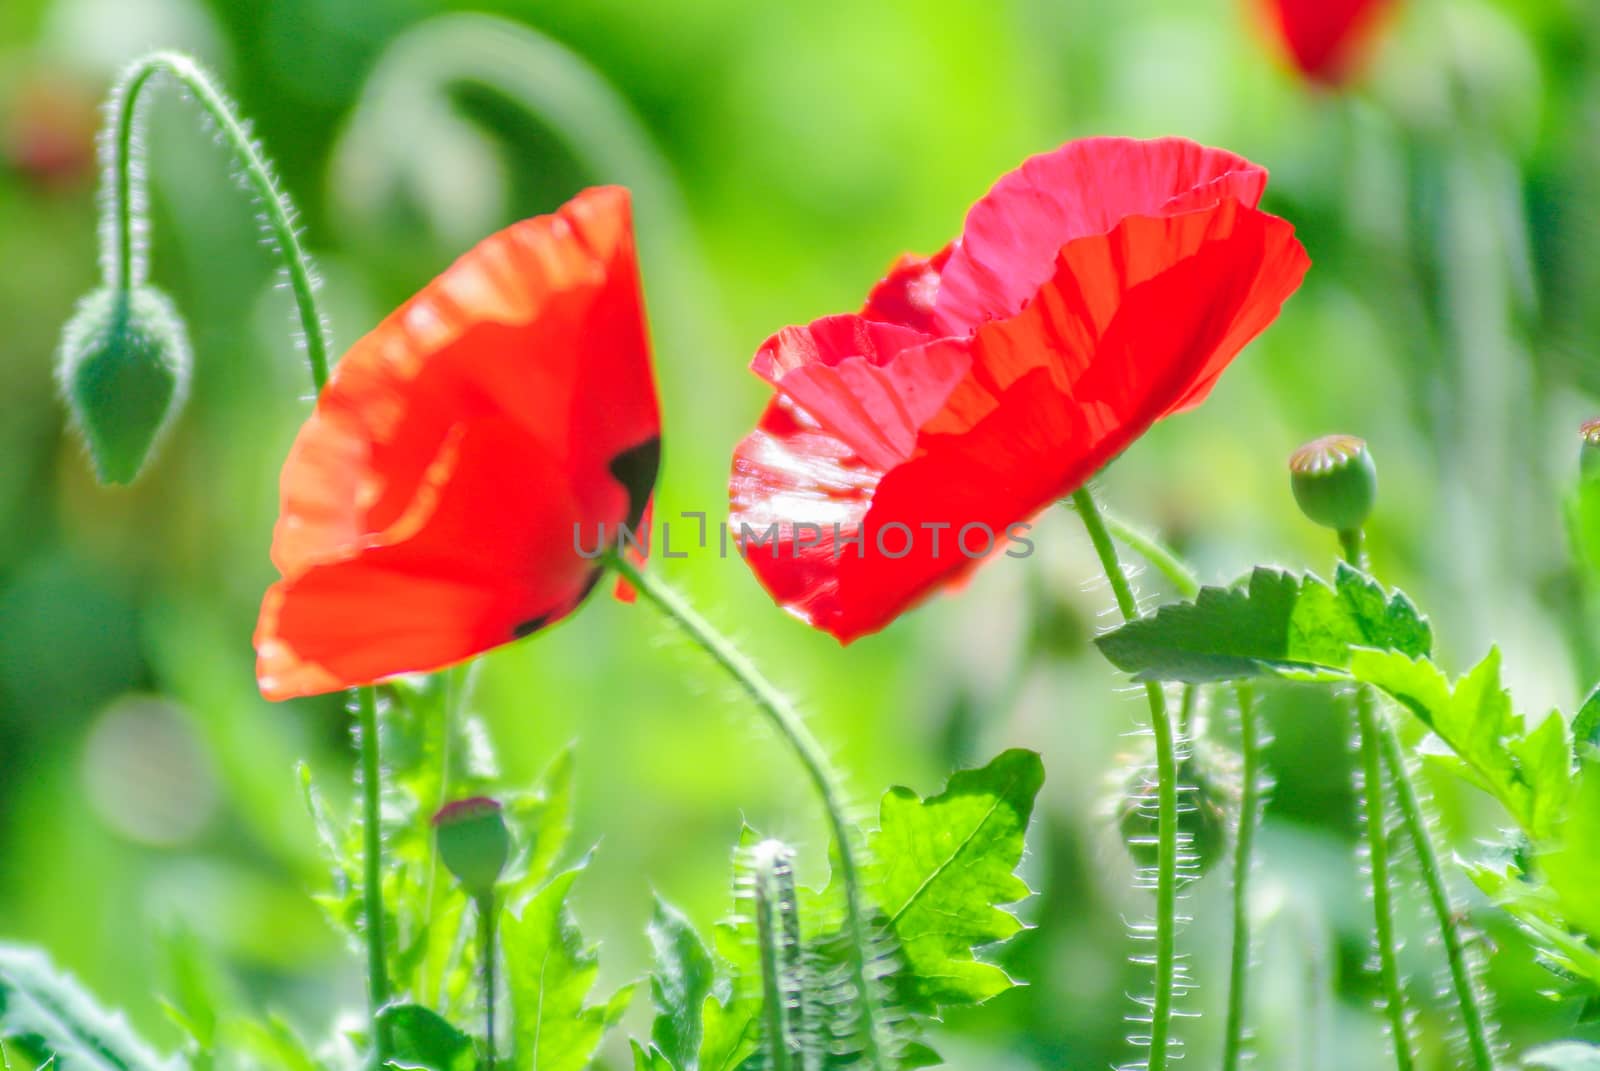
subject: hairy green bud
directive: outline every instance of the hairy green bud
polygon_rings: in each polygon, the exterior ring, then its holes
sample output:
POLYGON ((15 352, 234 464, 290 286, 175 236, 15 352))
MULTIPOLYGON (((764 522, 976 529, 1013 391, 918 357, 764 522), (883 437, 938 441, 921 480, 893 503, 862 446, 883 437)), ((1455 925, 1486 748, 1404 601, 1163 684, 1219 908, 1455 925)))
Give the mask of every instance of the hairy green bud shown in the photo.
POLYGON ((1309 442, 1294 452, 1289 463, 1292 490, 1302 513, 1313 522, 1340 532, 1357 532, 1363 527, 1375 504, 1377 492, 1377 474, 1374 461, 1363 439, 1348 435, 1330 435, 1309 442))
POLYGON ((480 898, 491 895, 510 857, 512 839, 499 802, 489 798, 476 797, 447 804, 435 814, 433 820, 441 861, 471 897, 480 898))
POLYGON ((57 380, 74 422, 82 434, 100 482, 126 485, 135 479, 186 396, 192 361, 186 330, 170 299, 153 287, 141 286, 132 289, 102 288, 84 298, 64 329, 57 360, 57 380))

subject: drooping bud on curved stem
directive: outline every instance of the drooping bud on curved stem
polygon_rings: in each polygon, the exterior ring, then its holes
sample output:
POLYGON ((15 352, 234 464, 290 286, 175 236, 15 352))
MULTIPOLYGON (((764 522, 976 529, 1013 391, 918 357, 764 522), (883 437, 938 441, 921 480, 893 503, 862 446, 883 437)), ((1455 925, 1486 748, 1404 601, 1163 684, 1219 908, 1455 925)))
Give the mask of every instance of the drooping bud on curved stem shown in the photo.
POLYGON ((1346 557, 1358 565, 1363 562, 1362 531, 1376 501, 1377 475, 1375 464, 1364 440, 1350 435, 1336 434, 1315 439, 1296 450, 1290 457, 1291 488, 1302 513, 1315 523, 1333 529, 1338 533, 1346 557))

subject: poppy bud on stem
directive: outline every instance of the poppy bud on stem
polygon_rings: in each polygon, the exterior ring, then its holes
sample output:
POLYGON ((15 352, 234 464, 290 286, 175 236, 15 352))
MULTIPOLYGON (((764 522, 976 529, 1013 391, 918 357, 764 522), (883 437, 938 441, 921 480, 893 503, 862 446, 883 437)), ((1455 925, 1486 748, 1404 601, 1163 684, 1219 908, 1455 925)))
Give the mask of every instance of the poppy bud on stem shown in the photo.
POLYGON ((440 809, 433 818, 440 860, 473 900, 478 917, 481 980, 485 1005, 485 1071, 493 1071, 495 1064, 495 1029, 496 919, 495 888, 510 857, 512 839, 500 803, 491 799, 478 797, 454 802, 440 809))
MULTIPOLYGON (((140 136, 144 92, 162 74, 182 85, 233 154, 243 184, 260 206, 266 237, 282 263, 295 303, 300 340, 315 389, 320 392, 328 379, 328 337, 316 300, 316 278, 296 226, 293 204, 278 186, 271 165, 209 73, 187 56, 162 50, 139 58, 126 70, 110 96, 100 148, 103 171, 100 214, 101 266, 106 295, 87 298, 65 332, 58 369, 63 389, 89 444, 100 477, 114 483, 131 481, 182 398, 190 359, 181 320, 169 302, 146 283, 148 219, 143 145, 140 136)), ((376 691, 369 686, 352 690, 350 702, 359 720, 364 846, 363 893, 375 1066, 383 1066, 389 1050, 388 1030, 377 1015, 389 998, 382 901, 380 790, 376 691)))
POLYGON ((1377 479, 1375 464, 1364 440, 1350 435, 1337 434, 1322 437, 1305 444, 1293 453, 1290 458, 1291 488, 1303 514, 1313 522, 1337 531, 1345 557, 1358 568, 1364 567, 1363 537, 1362 531, 1376 501, 1377 479))

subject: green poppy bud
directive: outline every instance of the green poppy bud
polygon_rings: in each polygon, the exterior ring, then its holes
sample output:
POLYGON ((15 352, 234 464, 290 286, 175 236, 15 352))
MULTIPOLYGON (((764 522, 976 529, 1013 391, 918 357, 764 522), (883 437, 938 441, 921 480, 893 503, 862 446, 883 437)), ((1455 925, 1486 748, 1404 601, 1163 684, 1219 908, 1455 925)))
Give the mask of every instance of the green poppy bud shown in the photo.
POLYGON ((186 395, 192 360, 186 330, 171 301, 155 288, 141 286, 131 289, 103 288, 90 294, 79 305, 63 333, 57 360, 57 379, 73 419, 85 439, 97 476, 102 483, 131 484, 186 395))
POLYGON ((1581 445, 1579 459, 1581 477, 1585 480, 1591 480, 1600 475, 1600 418, 1585 422, 1580 428, 1581 445))
POLYGON ((476 797, 447 804, 436 813, 433 819, 441 860, 467 893, 476 899, 491 895, 510 857, 511 835, 499 803, 490 798, 476 797))
POLYGON ((1377 475, 1374 461, 1363 440, 1349 435, 1330 435, 1311 441, 1294 452, 1289 463, 1293 493, 1302 513, 1313 522, 1340 532, 1357 532, 1363 527, 1373 508, 1377 492, 1377 475))
MULTIPOLYGON (((1226 751, 1203 739, 1195 741, 1190 754, 1178 766, 1180 847, 1186 857, 1188 876, 1200 877, 1226 856, 1231 828, 1231 812, 1237 807, 1241 794, 1236 760, 1226 751)), ((1122 840, 1136 865, 1147 868, 1157 867, 1159 850, 1158 788, 1149 774, 1150 761, 1136 761, 1123 783, 1116 816, 1122 840)))

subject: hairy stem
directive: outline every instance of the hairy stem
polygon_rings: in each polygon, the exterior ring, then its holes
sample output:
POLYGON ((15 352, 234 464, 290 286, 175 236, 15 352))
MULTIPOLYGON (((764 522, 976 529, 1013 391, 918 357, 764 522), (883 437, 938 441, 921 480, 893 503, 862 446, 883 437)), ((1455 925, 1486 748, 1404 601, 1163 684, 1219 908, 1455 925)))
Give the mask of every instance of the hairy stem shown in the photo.
POLYGON ((800 1071, 801 1043, 804 1028, 793 1021, 804 1013, 804 994, 799 991, 801 939, 791 855, 787 847, 773 840, 756 846, 753 866, 755 917, 762 977, 764 1066, 770 1071, 800 1071))
MULTIPOLYGON (((1158 844, 1154 989, 1150 1012, 1148 1071, 1163 1071, 1168 1065, 1176 970, 1178 818, 1176 740, 1161 685, 1149 681, 1145 686, 1155 744, 1158 781, 1158 844)), ((1071 500, 1094 547, 1123 618, 1131 621, 1141 616, 1131 586, 1123 572, 1110 533, 1087 486, 1074 491, 1071 500)))
POLYGON ((485 1012, 485 1040, 484 1063, 485 1071, 494 1071, 496 1056, 496 1026, 495 1022, 496 988, 496 922, 494 898, 492 892, 475 898, 475 906, 478 917, 478 932, 480 943, 480 970, 485 1012))
POLYGON ((212 120, 233 154, 243 176, 258 199, 281 258, 295 300, 307 358, 315 387, 320 391, 328 376, 328 341, 315 301, 315 278, 296 229, 292 204, 278 187, 269 163, 211 76, 191 58, 172 52, 155 52, 136 61, 122 77, 113 94, 113 130, 106 144, 110 158, 106 162, 111 178, 110 200, 106 207, 114 221, 108 232, 114 239, 114 248, 106 252, 107 284, 126 289, 142 284, 146 268, 136 240, 135 221, 143 204, 141 146, 136 134, 142 94, 158 74, 165 74, 182 84, 212 120))
POLYGON ((851 983, 858 996, 863 1024, 864 1057, 867 1067, 882 1071, 887 1058, 886 1027, 874 996, 869 969, 869 935, 864 913, 856 849, 856 831, 846 817, 839 781, 821 746, 790 702, 729 639, 722 635, 677 592, 654 575, 643 572, 622 554, 612 553, 606 560, 623 578, 680 627, 708 655, 729 674, 790 745, 818 793, 837 846, 839 874, 844 891, 851 983))
POLYGON ((1415 1067, 1398 964, 1398 952, 1393 915, 1391 863, 1386 822, 1380 722, 1381 713, 1377 708, 1370 688, 1362 685, 1356 689, 1355 698, 1364 786, 1364 822, 1370 859, 1375 931, 1385 1009, 1391 1031, 1397 1071, 1411 1071, 1415 1067))
POLYGON ((1419 867, 1445 950, 1453 989, 1467 1040, 1474 1071, 1493 1071, 1494 1063, 1485 1014, 1480 1003, 1480 994, 1468 958, 1455 906, 1445 881, 1417 788, 1411 777, 1397 731, 1388 718, 1379 718, 1380 746, 1392 780, 1402 821, 1416 852, 1419 867))
POLYGON ((1200 591, 1200 583, 1193 569, 1173 550, 1159 539, 1151 536, 1112 513, 1102 509, 1102 518, 1107 529, 1114 538, 1138 554, 1166 578, 1181 597, 1193 599, 1200 591))
POLYGON ((1232 936, 1223 1064, 1224 1071, 1237 1071, 1243 1056, 1248 981, 1252 935, 1249 912, 1249 885, 1253 862, 1254 837, 1259 821, 1261 786, 1261 759, 1253 692, 1247 684, 1236 686, 1240 718, 1240 744, 1242 763, 1242 790, 1232 878, 1232 936))

